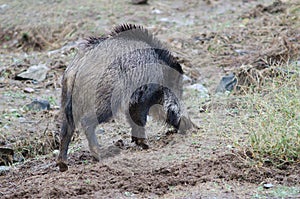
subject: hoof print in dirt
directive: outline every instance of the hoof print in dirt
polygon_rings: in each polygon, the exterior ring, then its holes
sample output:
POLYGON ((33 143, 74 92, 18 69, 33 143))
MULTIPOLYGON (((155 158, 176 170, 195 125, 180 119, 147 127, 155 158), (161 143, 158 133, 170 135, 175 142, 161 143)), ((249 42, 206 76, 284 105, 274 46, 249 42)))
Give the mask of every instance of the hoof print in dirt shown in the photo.
POLYGON ((36 100, 38 99, 34 100, 29 104, 26 105, 26 107, 28 110, 39 111, 46 110, 50 110, 50 103, 46 100, 36 100))

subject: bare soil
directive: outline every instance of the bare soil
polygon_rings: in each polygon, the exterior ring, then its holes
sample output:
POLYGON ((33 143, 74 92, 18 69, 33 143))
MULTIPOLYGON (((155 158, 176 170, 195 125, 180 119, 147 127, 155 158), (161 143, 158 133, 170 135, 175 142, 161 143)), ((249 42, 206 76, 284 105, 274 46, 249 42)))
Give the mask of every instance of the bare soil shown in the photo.
MULTIPOLYGON (((300 46, 299 24, 295 25, 300 15, 300 5, 298 1, 214 0, 163 1, 149 0, 147 5, 132 5, 129 1, 71 1, 67 0, 35 1, 12 1, 0 0, 0 114, 0 153, 3 148, 12 150, 16 157, 0 156, 0 165, 11 165, 9 171, 0 172, 0 198, 233 198, 297 198, 300 194, 300 164, 285 165, 280 168, 269 165, 260 165, 248 154, 246 149, 235 148, 230 137, 230 128, 226 135, 217 131, 215 125, 227 127, 221 118, 228 117, 228 110, 232 108, 230 104, 225 106, 216 104, 212 109, 203 112, 203 100, 192 100, 186 97, 185 101, 192 120, 200 127, 183 135, 167 133, 168 129, 160 123, 150 121, 147 127, 150 149, 142 150, 131 145, 129 126, 120 121, 115 120, 99 126, 99 139, 103 146, 108 148, 122 141, 125 145, 119 154, 96 163, 89 153, 86 140, 80 132, 74 136, 69 153, 69 171, 61 173, 55 163, 59 140, 60 122, 59 110, 61 85, 60 79, 64 70, 76 52, 76 45, 81 39, 92 35, 97 36, 109 31, 112 26, 125 22, 141 24, 148 28, 160 39, 167 44, 183 65, 184 71, 191 81, 185 84, 201 83, 208 88, 210 96, 214 99, 214 92, 222 76, 232 71, 241 76, 240 86, 245 87, 256 83, 260 86, 261 79, 251 79, 249 75, 259 70, 269 70, 267 66, 274 63, 278 65, 298 58, 300 46), (16 75, 25 70, 31 65, 46 64, 50 69, 44 82, 16 79, 16 75), (51 110, 39 111, 29 111, 24 106, 36 98, 49 100, 51 106, 51 110), (295 189, 282 196, 275 191, 290 187, 295 189), (270 189, 262 188, 264 183, 271 183, 275 186, 270 189), (248 65, 250 69, 247 73, 239 68, 243 65, 248 65), (209 112, 213 112, 217 117, 213 119, 209 112), (34 89, 30 94, 27 88, 34 89)), ((266 72, 259 78, 270 77, 271 72, 266 72)), ((241 140, 245 140, 246 134, 240 134, 241 140)))

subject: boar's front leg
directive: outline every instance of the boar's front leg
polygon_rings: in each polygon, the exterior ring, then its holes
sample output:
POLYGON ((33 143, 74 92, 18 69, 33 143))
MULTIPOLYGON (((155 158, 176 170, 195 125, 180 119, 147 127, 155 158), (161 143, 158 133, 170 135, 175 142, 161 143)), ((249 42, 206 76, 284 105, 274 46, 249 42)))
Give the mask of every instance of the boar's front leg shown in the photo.
POLYGON ((163 91, 163 87, 162 86, 158 84, 150 83, 151 84, 146 84, 142 86, 135 90, 130 99, 128 115, 127 113, 127 119, 132 129, 131 131, 132 135, 132 142, 134 142, 138 145, 142 147, 144 149, 148 149, 149 147, 147 143, 146 142, 145 127, 147 119, 147 115, 149 114, 150 107, 156 104, 162 104, 163 91))
POLYGON ((145 127, 147 119, 147 117, 149 109, 143 104, 131 104, 129 107, 129 114, 127 114, 127 119, 131 127, 132 142, 135 142, 136 145, 140 146, 144 149, 148 149, 149 147, 146 140, 145 127))

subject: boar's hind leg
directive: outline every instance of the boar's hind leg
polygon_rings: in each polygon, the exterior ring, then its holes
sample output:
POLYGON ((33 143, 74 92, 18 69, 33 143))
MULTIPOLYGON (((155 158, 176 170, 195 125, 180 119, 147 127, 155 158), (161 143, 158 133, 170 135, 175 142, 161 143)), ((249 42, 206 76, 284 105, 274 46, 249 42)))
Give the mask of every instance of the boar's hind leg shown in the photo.
POLYGON ((68 147, 75 130, 74 125, 69 125, 66 119, 64 119, 62 125, 60 136, 60 152, 57 161, 57 165, 58 165, 61 172, 68 170, 67 161, 67 157, 68 147))
POLYGON ((98 122, 97 117, 93 116, 87 116, 82 118, 81 123, 82 126, 84 130, 86 137, 88 141, 89 148, 92 155, 95 159, 99 161, 100 159, 100 146, 98 142, 97 135, 96 137, 95 130, 96 128, 99 123, 98 122))

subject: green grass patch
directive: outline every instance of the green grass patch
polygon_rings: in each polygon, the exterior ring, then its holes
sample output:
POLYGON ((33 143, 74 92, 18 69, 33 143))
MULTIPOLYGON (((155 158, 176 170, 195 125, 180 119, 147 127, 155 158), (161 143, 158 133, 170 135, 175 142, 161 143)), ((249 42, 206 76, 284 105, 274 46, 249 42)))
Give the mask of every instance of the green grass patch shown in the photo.
POLYGON ((298 71, 295 75, 284 80, 280 77, 273 79, 272 82, 265 85, 263 92, 250 94, 245 97, 245 100, 242 104, 242 109, 244 109, 244 113, 241 121, 239 122, 244 132, 249 135, 247 144, 253 158, 263 163, 267 162, 277 166, 287 163, 299 162, 300 156, 300 81, 299 74, 298 71))

